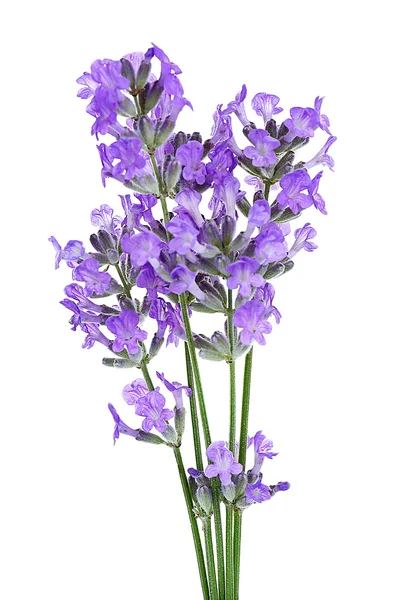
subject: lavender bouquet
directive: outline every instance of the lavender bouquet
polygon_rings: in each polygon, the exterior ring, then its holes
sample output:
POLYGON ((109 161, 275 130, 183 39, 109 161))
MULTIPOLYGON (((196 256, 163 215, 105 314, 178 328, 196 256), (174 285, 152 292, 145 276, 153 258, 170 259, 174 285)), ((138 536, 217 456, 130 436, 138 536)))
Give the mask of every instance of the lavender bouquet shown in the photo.
POLYGON ((88 100, 87 112, 94 118, 91 133, 97 137, 111 135, 115 141, 97 145, 102 164, 102 182, 113 177, 130 192, 120 196, 123 214, 119 216, 106 203, 91 212, 91 221, 98 231, 91 234, 89 250, 78 240, 70 240, 63 249, 54 237, 49 238, 56 251, 56 268, 64 260, 72 271, 73 282, 65 288, 66 298, 60 303, 73 313, 69 323, 86 334, 82 348, 91 348, 97 341, 111 353, 102 363, 110 368, 139 369, 143 377, 134 378, 122 391, 123 398, 143 420, 137 429, 125 424, 112 404, 108 405, 114 421, 114 444, 122 433, 144 443, 166 446, 174 453, 192 533, 204 600, 238 600, 239 588, 242 520, 245 509, 270 500, 277 492, 289 490, 289 482, 270 483, 262 474, 264 460, 276 457, 272 442, 260 430, 248 436, 253 344, 264 345, 272 329, 271 318, 278 324, 282 315, 274 305, 275 289, 269 281, 292 270, 298 251, 314 252, 316 231, 308 222, 291 232, 290 222, 312 205, 326 215, 325 203, 318 190, 323 171, 311 176, 308 171, 320 165, 334 166, 328 150, 336 138, 329 131, 329 119, 321 113, 322 98, 316 98, 313 108, 291 107, 289 117, 278 123, 275 117, 282 112, 277 95, 257 92, 250 103, 255 114, 248 117, 244 106, 247 94, 245 84, 232 102, 216 108, 211 136, 203 142, 200 133, 174 133, 179 113, 190 106, 179 79, 180 69, 155 44, 145 53, 132 53, 119 60, 98 60, 79 79, 79 97, 88 100), (225 410, 229 410, 229 431, 223 440, 212 441, 198 359, 225 362, 229 378, 229 398, 225 399, 225 410), (164 344, 180 347, 187 373, 183 382, 172 381, 171 374, 150 368, 164 344), (193 312, 224 316, 224 328, 208 336, 194 330, 193 312), (309 142, 319 128, 329 135, 323 147, 308 161, 297 160, 295 153, 309 142), (181 450, 186 421, 193 431, 195 463, 186 470, 181 450), (241 406, 237 411, 236 361, 244 360, 241 406), (244 143, 236 142, 232 126, 241 123, 244 143), (247 466, 247 449, 253 457, 247 466), (246 175, 243 183, 238 178, 240 173, 246 175))

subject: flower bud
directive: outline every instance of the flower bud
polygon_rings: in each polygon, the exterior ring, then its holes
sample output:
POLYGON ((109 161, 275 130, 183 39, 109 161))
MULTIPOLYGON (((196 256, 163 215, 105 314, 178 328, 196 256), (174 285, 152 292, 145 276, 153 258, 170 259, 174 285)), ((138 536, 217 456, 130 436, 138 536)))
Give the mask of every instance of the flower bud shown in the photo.
POLYGON ((157 445, 165 443, 164 440, 155 434, 149 433, 139 429, 138 431, 139 433, 137 438, 136 439, 143 442, 157 445))
POLYGON ((222 237, 223 243, 225 247, 229 246, 234 236, 236 228, 236 223, 235 219, 227 215, 222 218, 221 225, 222 237))
POLYGON ((202 137, 200 133, 198 132, 193 132, 189 137, 189 141, 196 141, 202 144, 202 137))
POLYGON ((119 261, 119 254, 117 250, 116 249, 108 248, 106 254, 110 264, 114 265, 118 263, 119 261))
POLYGON ((104 253, 105 252, 109 249, 115 248, 115 241, 116 241, 113 237, 108 231, 101 229, 98 232, 98 238, 101 245, 104 249, 104 253))
POLYGON ((251 206, 248 200, 244 197, 239 200, 238 200, 236 204, 238 208, 243 215, 247 217, 249 213, 251 206))
POLYGON ((130 90, 134 90, 135 88, 135 75, 134 70, 131 63, 128 59, 124 58, 123 57, 120 61, 122 65, 121 74, 124 77, 129 80, 129 86, 130 90))
POLYGON ((143 115, 139 120, 137 126, 137 133, 139 137, 146 146, 150 152, 155 149, 154 144, 154 131, 152 123, 149 117, 143 115))
POLYGON ((285 267, 283 263, 279 262, 275 262, 270 264, 267 269, 263 276, 265 280, 268 280, 277 277, 281 275, 285 272, 285 267))
POLYGON ((148 353, 150 358, 152 358, 156 356, 159 352, 163 344, 164 340, 164 338, 160 337, 155 333, 152 339, 152 341, 148 353))
POLYGON ((221 488, 223 494, 226 500, 230 503, 231 503, 235 500, 236 496, 236 489, 235 484, 231 483, 227 485, 222 485, 221 488))
POLYGON ((158 81, 152 83, 147 83, 146 87, 143 90, 139 95, 139 101, 142 114, 146 115, 149 112, 156 106, 159 101, 162 94, 164 88, 162 86, 158 81))
POLYGON ((98 238, 97 234, 93 233, 90 237, 90 242, 97 252, 103 253, 106 251, 105 250, 98 238))
POLYGON ((185 416, 186 412, 184 408, 180 408, 175 410, 175 429, 180 439, 182 435, 183 435, 185 427, 185 416))
POLYGON ((177 442, 177 436, 176 432, 172 426, 168 425, 167 426, 165 430, 162 434, 165 440, 169 443, 175 445, 177 442))
POLYGON ((245 494, 245 492, 248 482, 247 475, 244 473, 240 473, 235 477, 236 497, 239 497, 245 494))
POLYGON ((196 498, 199 505, 208 517, 212 514, 213 504, 212 492, 210 488, 206 486, 202 486, 197 489, 196 494, 196 498))
MULTIPOLYGON (((288 127, 286 126, 284 122, 282 122, 279 128, 277 136, 278 139, 283 138, 289 131, 288 127)), ((278 149, 275 150, 279 150, 279 147, 278 149)))
POLYGON ((223 335, 220 331, 216 331, 211 337, 211 341, 213 345, 220 354, 223 354, 226 359, 231 359, 231 353, 229 341, 224 334, 223 335))
POLYGON ((170 157, 167 160, 165 159, 163 167, 163 178, 167 191, 171 191, 177 184, 180 178, 182 167, 180 162, 176 158, 170 157))
POLYGON ((180 146, 186 144, 187 142, 187 137, 185 133, 181 131, 176 134, 175 135, 172 140, 172 144, 175 152, 180 146))
POLYGON ((156 125, 156 129, 154 137, 154 143, 155 149, 162 145, 166 142, 173 131, 175 126, 175 122, 171 120, 168 116, 164 121, 158 121, 156 125))
POLYGON ((101 363, 105 366, 117 368, 133 368, 135 367, 135 363, 128 359, 122 358, 103 358, 101 363))
POLYGON ((278 134, 277 125, 276 121, 274 119, 270 119, 265 125, 265 129, 271 137, 277 139, 278 134))
POLYGON ((144 59, 140 64, 139 68, 136 75, 135 82, 135 87, 138 89, 143 89, 148 79, 151 69, 151 59, 144 59))

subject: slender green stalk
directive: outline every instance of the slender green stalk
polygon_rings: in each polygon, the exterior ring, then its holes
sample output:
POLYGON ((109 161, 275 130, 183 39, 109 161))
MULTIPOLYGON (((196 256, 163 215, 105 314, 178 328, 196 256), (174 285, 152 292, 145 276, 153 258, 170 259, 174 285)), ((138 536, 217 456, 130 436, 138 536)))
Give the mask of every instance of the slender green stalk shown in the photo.
POLYGON ((202 471, 204 470, 202 456, 198 416, 195 392, 195 388, 193 372, 187 343, 185 341, 185 357, 186 361, 187 383, 192 392, 190 399, 190 409, 192 425, 196 466, 198 470, 202 471))
POLYGON ((131 287, 129 283, 127 281, 118 264, 115 264, 115 267, 120 279, 125 291, 126 296, 131 299, 131 287))
POLYGON ((242 528, 242 512, 237 510, 234 514, 234 591, 233 600, 239 600, 240 567, 241 540, 242 528))
MULTIPOLYGON (((235 362, 232 357, 235 341, 235 334, 233 320, 234 311, 233 304, 233 295, 232 290, 228 289, 228 296, 227 330, 231 355, 231 360, 229 364, 230 394, 230 416, 229 439, 229 449, 235 456, 236 432, 236 381, 235 362)), ((234 588, 234 564, 233 541, 233 506, 226 506, 226 584, 227 600, 233 600, 234 588)))
MULTIPOLYGON (((236 433, 236 383, 235 362, 233 358, 229 364, 230 380, 230 417, 229 440, 229 448, 232 453, 235 454, 236 433)), ((228 311, 227 326, 231 357, 232 355, 235 343, 235 336, 233 320, 234 311, 233 304, 233 295, 232 290, 228 289, 228 311)))
POLYGON ((226 508, 226 588, 227 592, 226 599, 229 600, 233 600, 234 596, 235 583, 234 572, 234 558, 233 535, 233 505, 227 505, 226 508))
POLYGON ((203 528, 206 547, 207 566, 209 583, 209 592, 211 600, 218 600, 218 594, 216 574, 214 557, 213 546, 212 534, 211 527, 211 520, 212 519, 208 518, 203 521, 203 528))
MULTIPOLYGON (((202 385, 194 341, 189 319, 187 303, 185 293, 182 293, 179 297, 186 334, 190 360, 194 376, 195 383, 206 448, 211 444, 211 438, 202 385)), ((219 483, 212 477, 211 486, 213 497, 214 525, 216 538, 217 560, 219 600, 225 600, 225 573, 224 554, 222 524, 220 505, 220 496, 219 483)))
POLYGON ((166 196, 164 192, 161 178, 155 157, 153 153, 150 155, 151 161, 155 175, 159 188, 159 192, 160 196, 159 197, 163 213, 164 221, 166 224, 170 219, 167 207, 166 196))
POLYGON ((245 472, 247 447, 249 410, 252 369, 253 346, 250 348, 245 358, 243 389, 242 401, 241 418, 240 438, 239 447, 239 463, 243 465, 243 469, 245 472))
POLYGON ((202 423, 205 443, 207 449, 211 442, 211 438, 202 385, 196 352, 189 318, 186 297, 184 292, 179 296, 183 320, 186 332, 187 342, 190 358, 196 386, 197 395, 202 423))
MULTIPOLYGON (((187 478, 185 469, 183 463, 181 452, 179 448, 173 447, 174 452, 187 509, 191 527, 196 554, 204 600, 209 600, 209 594, 206 570, 203 551, 197 523, 193 511, 193 504, 187 478)), ((154 391, 154 386, 149 373, 147 365, 141 360, 141 369, 147 385, 150 391, 154 391)))
MULTIPOLYGON (((197 522, 193 512, 193 504, 184 466, 180 450, 179 448, 174 447, 173 449, 183 490, 185 500, 190 522, 193 537, 199 572, 203 596, 204 600, 216 600, 216 596, 209 592, 205 563, 197 522)), ((215 568, 213 564, 214 577, 215 575, 215 568)), ((211 576, 210 578, 210 586, 211 584, 211 576)))
MULTIPOLYGON (((239 447, 239 463, 243 465, 243 471, 245 471, 247 450, 248 428, 250 396, 252 369, 253 348, 252 346, 245 358, 244 376, 242 399, 240 438, 239 447)), ((242 528, 242 514, 236 511, 234 519, 234 575, 235 585, 234 600, 238 600, 239 596, 240 563, 242 528)))
POLYGON ((269 194, 271 185, 272 184, 268 181, 265 182, 265 187, 264 196, 267 201, 269 197, 269 194))

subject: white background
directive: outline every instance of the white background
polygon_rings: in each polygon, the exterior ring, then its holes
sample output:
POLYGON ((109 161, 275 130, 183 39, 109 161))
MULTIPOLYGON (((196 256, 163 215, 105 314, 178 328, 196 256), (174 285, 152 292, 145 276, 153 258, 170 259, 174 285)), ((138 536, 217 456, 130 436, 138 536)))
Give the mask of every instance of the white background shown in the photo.
MULTIPOLYGON (((242 600, 260 595, 283 600, 407 599, 407 503, 406 272, 406 50, 402 2, 252 2, 238 7, 234 2, 122 2, 28 2, 3 9, 2 58, 2 259, 2 350, 1 521, 1 595, 5 600, 143 598, 198 599, 200 595, 192 544, 172 454, 167 448, 144 446, 124 437, 112 446, 112 420, 105 405, 112 401, 123 417, 136 424, 120 393, 132 375, 101 366, 102 349, 81 350, 82 334, 69 331, 68 312, 58 304, 69 278, 68 269, 53 270, 53 251, 46 238, 54 234, 63 245, 69 239, 88 239, 90 210, 106 201, 119 209, 115 182, 102 189, 95 141, 89 135, 92 120, 85 112, 85 102, 76 98, 76 79, 97 58, 119 58, 127 52, 147 49, 153 40, 183 69, 182 82, 196 112, 184 115, 181 126, 208 135, 215 105, 229 102, 245 81, 251 97, 260 90, 280 95, 282 107, 310 106, 317 94, 326 96, 324 107, 338 141, 332 148, 337 171, 325 173, 320 189, 330 212, 326 218, 310 208, 306 217, 318 230, 318 252, 299 255, 294 271, 276 282, 276 304, 284 315, 263 349, 256 347, 250 431, 261 429, 274 440, 279 456, 265 468, 268 481, 290 480, 291 490, 245 513, 242 582, 242 600)), ((226 438, 226 365, 204 364, 204 379, 214 440, 226 438)), ((183 380, 182 354, 169 350, 153 364, 171 379, 183 380)), ((188 439, 184 449, 186 464, 193 464, 188 439)))

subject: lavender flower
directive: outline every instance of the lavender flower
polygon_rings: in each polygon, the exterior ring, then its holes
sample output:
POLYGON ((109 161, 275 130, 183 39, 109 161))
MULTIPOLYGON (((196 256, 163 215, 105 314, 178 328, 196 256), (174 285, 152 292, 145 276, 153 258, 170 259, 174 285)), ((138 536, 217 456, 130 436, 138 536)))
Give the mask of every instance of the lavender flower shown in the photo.
POLYGON ((255 291, 254 298, 256 300, 261 300, 265 307, 265 317, 266 319, 273 315, 275 319, 276 323, 280 323, 281 315, 279 311, 273 304, 275 293, 274 287, 270 283, 266 283, 255 291))
POLYGON ((156 372, 157 377, 163 382, 167 390, 168 390, 172 393, 176 403, 176 409, 180 409, 183 408, 183 390, 189 398, 192 394, 192 390, 188 386, 184 386, 180 383, 175 381, 171 383, 171 382, 166 379, 163 373, 156 372))
POLYGON ((301 210, 307 208, 313 204, 313 200, 310 195, 302 193, 304 190, 308 190, 311 182, 309 175, 306 170, 300 169, 286 175, 281 179, 280 184, 282 190, 277 197, 277 201, 280 208, 285 208, 287 205, 295 215, 301 210))
POLYGON ((85 249, 82 242, 77 240, 70 240, 62 250, 62 248, 54 236, 50 236, 49 240, 52 244, 56 252, 55 265, 55 269, 58 269, 60 264, 61 260, 65 260, 68 266, 72 268, 78 264, 78 260, 86 258, 85 249))
POLYGON ((253 442, 254 448, 254 465, 249 474, 254 477, 259 475, 262 468, 263 464, 265 458, 271 459, 279 454, 272 451, 273 446, 273 442, 265 437, 262 433, 262 431, 258 431, 253 438, 250 439, 248 446, 249 448, 253 442))
POLYGON ((205 470, 205 475, 210 478, 219 476, 220 480, 223 485, 229 485, 231 482, 231 474, 239 474, 244 469, 240 463, 236 462, 232 453, 227 447, 226 441, 215 441, 207 448, 207 457, 211 460, 213 464, 208 465, 205 470))
POLYGON ((215 186, 215 193, 217 194, 225 208, 226 215, 236 219, 236 203, 240 201, 245 196, 245 192, 240 192, 240 183, 238 179, 232 176, 228 176, 223 179, 221 183, 215 186))
POLYGON ((270 485, 271 497, 275 495, 277 492, 284 491, 288 491, 286 490, 290 489, 290 483, 288 482, 279 482, 278 484, 271 486, 270 485))
POLYGON ((270 488, 266 485, 262 484, 262 477, 259 477, 258 481, 253 484, 248 484, 245 494, 246 494, 246 499, 249 504, 254 502, 259 503, 269 500, 272 496, 270 488))
POLYGON ((87 335, 81 347, 88 349, 94 346, 95 342, 101 343, 101 344, 110 349, 112 344, 111 340, 110 340, 100 331, 99 324, 95 323, 85 323, 81 325, 81 330, 88 334, 87 335))
POLYGON ((138 378, 131 383, 126 385, 122 393, 123 398, 127 404, 135 406, 139 400, 145 396, 149 393, 149 389, 146 384, 145 380, 141 378, 138 378))
POLYGON ((240 335, 241 342, 245 345, 250 345, 255 340, 261 345, 266 345, 264 334, 269 334, 272 330, 272 325, 266 321, 266 310, 264 304, 258 300, 250 300, 236 310, 234 317, 234 325, 237 327, 242 328, 240 335))
POLYGON ((138 344, 147 338, 147 334, 148 333, 138 328, 139 320, 139 316, 134 310, 122 310, 118 316, 109 317, 106 322, 107 328, 117 337, 113 343, 112 350, 117 353, 120 352, 126 347, 130 355, 131 354, 137 354, 140 349, 138 344))
POLYGON ((334 161, 332 157, 328 153, 328 151, 331 146, 337 139, 335 136, 330 136, 324 145, 318 153, 310 160, 304 163, 304 168, 309 169, 321 164, 324 166, 328 166, 332 171, 334 166, 334 161))
POLYGON ((265 125, 274 115, 278 114, 283 110, 281 107, 277 107, 277 105, 280 101, 279 97, 271 94, 263 93, 259 93, 254 96, 251 104, 256 114, 263 117, 265 125))
POLYGON ((112 282, 112 278, 108 273, 99 271, 99 264, 97 260, 93 258, 87 258, 74 269, 73 274, 73 278, 76 280, 85 282, 85 292, 88 296, 92 296, 93 294, 103 296, 109 289, 112 282))
POLYGON ((173 280, 170 284, 169 289, 176 294, 180 294, 188 290, 197 298, 201 300, 205 299, 205 295, 195 282, 195 274, 190 271, 185 265, 179 264, 171 273, 173 280))
POLYGON ((113 436, 113 440, 115 445, 117 439, 119 438, 120 434, 128 435, 137 439, 139 438, 139 430, 132 429, 121 420, 116 410, 112 404, 108 404, 108 407, 113 417, 115 424, 113 436))
POLYGON ((317 247, 316 243, 309 241, 316 236, 317 232, 310 224, 311 223, 307 223, 301 228, 297 229, 294 233, 295 237, 295 241, 288 253, 288 258, 293 258, 299 251, 303 249, 308 252, 314 251, 317 247))
POLYGON ((280 226, 272 222, 267 222, 261 229, 260 233, 254 238, 255 246, 255 256, 259 263, 272 262, 282 260, 287 255, 287 244, 284 235, 280 226))
POLYGON ((290 109, 290 117, 283 122, 289 130, 291 135, 287 136, 292 139, 296 136, 303 138, 309 137, 313 137, 315 128, 318 126, 319 120, 319 116, 315 109, 295 107, 290 109))
POLYGON ((118 231, 122 222, 122 218, 118 216, 113 215, 113 210, 108 204, 102 204, 99 209, 94 209, 91 214, 91 222, 94 226, 106 231, 112 235, 115 235, 118 231))
POLYGON ((152 391, 140 398, 135 405, 136 414, 146 417, 145 418, 142 423, 142 429, 146 432, 150 432, 154 426, 154 428, 161 433, 165 432, 168 426, 166 422, 174 417, 174 412, 164 407, 165 403, 165 397, 157 391, 152 391))
POLYGON ((125 234, 122 239, 122 250, 130 255, 132 264, 136 267, 144 266, 148 262, 155 264, 155 262, 158 258, 162 249, 166 245, 154 234, 148 231, 143 233, 132 235, 125 234))
POLYGON ((196 141, 191 141, 179 147, 176 153, 176 157, 184 167, 183 170, 183 176, 186 181, 194 181, 200 185, 204 183, 206 178, 206 167, 201 161, 204 152, 204 148, 202 144, 196 141))
POLYGON ((308 187, 308 191, 314 205, 321 213, 326 214, 328 213, 325 207, 325 203, 322 197, 318 192, 319 184, 320 184, 320 180, 323 174, 323 171, 320 171, 311 181, 308 187))
POLYGON ((175 201, 180 205, 173 210, 181 216, 185 214, 189 215, 192 219, 196 226, 200 228, 204 222, 203 218, 199 210, 199 205, 201 201, 201 194, 191 189, 186 189, 176 194, 175 201))
POLYGON ((273 138, 263 129, 253 129, 248 135, 249 140, 255 145, 253 146, 249 146, 244 149, 244 155, 252 160, 253 165, 259 167, 266 167, 276 163, 277 158, 273 150, 280 146, 280 141, 273 138))
POLYGON ((225 270, 231 275, 227 280, 227 287, 230 289, 236 289, 238 286, 240 292, 243 297, 248 297, 251 293, 252 287, 259 287, 265 282, 262 276, 256 273, 260 266, 260 265, 255 259, 244 256, 229 266, 225 270))
POLYGON ((175 252, 181 255, 186 255, 192 251, 199 252, 204 251, 204 246, 198 243, 197 238, 199 231, 189 218, 172 217, 174 218, 168 223, 166 225, 167 230, 171 233, 173 237, 169 243, 169 248, 170 252, 175 252))
POLYGON ((235 97, 235 100, 228 103, 227 108, 222 111, 222 114, 225 116, 234 113, 238 118, 244 127, 250 123, 245 111, 244 102, 246 98, 247 94, 247 89, 245 83, 235 97))

